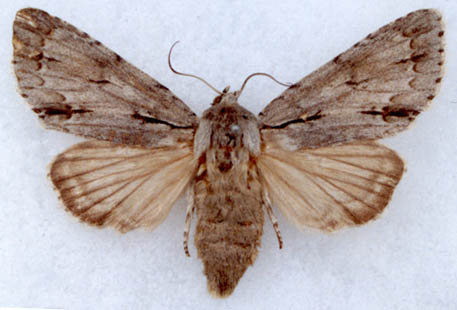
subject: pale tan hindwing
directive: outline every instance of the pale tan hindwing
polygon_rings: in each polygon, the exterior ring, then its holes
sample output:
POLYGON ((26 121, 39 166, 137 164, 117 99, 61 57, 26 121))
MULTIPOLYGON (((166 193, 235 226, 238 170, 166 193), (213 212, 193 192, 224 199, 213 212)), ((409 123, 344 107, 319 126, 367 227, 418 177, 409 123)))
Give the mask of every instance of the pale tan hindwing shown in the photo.
POLYGON ((391 199, 393 192, 403 173, 403 161, 394 151, 373 141, 365 141, 332 146, 316 149, 303 149, 299 151, 291 152, 286 151, 279 147, 269 146, 259 158, 258 165, 262 181, 276 206, 293 222, 300 228, 311 227, 326 231, 332 231, 343 227, 363 224, 377 217, 384 209, 391 199))
POLYGON ((51 165, 49 175, 67 210, 84 222, 101 227, 110 226, 124 232, 140 227, 153 229, 165 219, 174 203, 190 181, 194 175, 195 168, 191 146, 187 144, 149 149, 116 145, 109 142, 99 141, 91 141, 78 144, 57 156, 51 165))

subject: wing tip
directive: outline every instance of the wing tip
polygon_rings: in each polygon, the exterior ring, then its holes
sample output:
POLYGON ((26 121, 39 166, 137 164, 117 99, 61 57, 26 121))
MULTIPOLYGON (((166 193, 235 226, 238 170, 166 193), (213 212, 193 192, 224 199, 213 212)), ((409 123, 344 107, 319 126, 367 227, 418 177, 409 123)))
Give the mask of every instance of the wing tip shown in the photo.
POLYGON ((36 27, 36 22, 35 24, 33 20, 37 18, 50 18, 50 16, 47 12, 40 9, 29 7, 18 10, 16 13, 15 18, 13 25, 14 25, 15 27, 18 22, 24 22, 32 26, 36 27))

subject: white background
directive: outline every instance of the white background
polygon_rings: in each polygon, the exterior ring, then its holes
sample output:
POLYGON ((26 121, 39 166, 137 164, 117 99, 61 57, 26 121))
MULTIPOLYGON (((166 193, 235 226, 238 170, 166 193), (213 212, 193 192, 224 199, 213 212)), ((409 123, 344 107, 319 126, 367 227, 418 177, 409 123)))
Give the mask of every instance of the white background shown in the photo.
MULTIPOLYGON (((457 131, 457 1, 393 0, 371 1, 360 0, 316 1, 291 0, 275 1, 145 1, 14 1, 0 0, 0 23, 0 151, 0 306, 78 309, 432 309, 457 309, 457 131), (347 229, 331 235, 310 231, 300 232, 277 211, 285 247, 280 252, 271 225, 266 222, 262 246, 256 262, 246 273, 232 296, 227 299, 215 299, 208 294, 201 263, 191 242, 191 258, 186 258, 182 248, 185 202, 179 201, 167 220, 154 232, 136 231, 122 235, 111 229, 100 230, 81 224, 63 210, 46 177, 46 167, 55 155, 81 139, 61 133, 42 129, 34 115, 16 92, 16 84, 11 68, 11 48, 12 24, 16 10, 28 6, 40 8, 69 22, 88 33, 164 84, 199 114, 208 107, 215 94, 199 81, 175 75, 167 67, 167 53, 173 41, 182 40, 173 53, 176 69, 201 75, 220 90, 230 84, 236 90, 248 74, 259 71, 270 73, 281 81, 295 82, 381 26, 416 9, 432 6, 440 10, 447 25, 446 72, 440 92, 431 108, 420 116, 410 130, 384 141, 405 159, 408 169, 398 187, 388 208, 380 219, 360 228, 347 229)), ((250 82, 239 102, 256 113, 285 89, 265 78, 257 77, 250 82)))

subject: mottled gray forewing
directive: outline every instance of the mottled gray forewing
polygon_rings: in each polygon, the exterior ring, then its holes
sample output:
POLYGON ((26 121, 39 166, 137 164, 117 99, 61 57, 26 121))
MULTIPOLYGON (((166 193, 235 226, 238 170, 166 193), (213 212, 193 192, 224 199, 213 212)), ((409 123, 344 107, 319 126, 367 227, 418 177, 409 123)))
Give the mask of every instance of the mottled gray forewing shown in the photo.
POLYGON ((193 129, 197 126, 198 118, 186 105, 164 86, 127 62, 118 55, 71 25, 38 9, 27 8, 18 11, 13 25, 14 69, 17 77, 20 92, 40 118, 46 127, 83 136, 129 145, 137 145, 145 147, 154 147, 173 144, 179 141, 193 141, 193 129))
POLYGON ((434 10, 417 10, 381 28, 323 66, 290 87, 268 105, 259 116, 263 123, 262 138, 267 143, 275 143, 288 150, 296 150, 304 147, 313 148, 356 140, 377 139, 395 134, 405 129, 428 104, 435 96, 442 78, 444 57, 443 38, 443 27, 440 14, 434 10))

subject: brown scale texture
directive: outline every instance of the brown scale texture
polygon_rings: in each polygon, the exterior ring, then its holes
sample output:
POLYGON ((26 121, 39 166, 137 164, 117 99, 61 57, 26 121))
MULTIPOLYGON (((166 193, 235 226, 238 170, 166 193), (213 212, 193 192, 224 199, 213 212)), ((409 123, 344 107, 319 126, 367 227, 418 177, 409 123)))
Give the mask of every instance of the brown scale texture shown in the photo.
POLYGON ((198 250, 198 254, 204 264, 204 272, 207 278, 209 291, 220 298, 230 295, 245 271, 255 260, 263 231, 264 215, 263 217, 261 187, 256 168, 250 159, 248 151, 244 148, 237 148, 231 152, 225 149, 209 149, 206 155, 207 163, 201 166, 195 188, 196 208, 198 220, 195 237, 195 243, 198 250))

